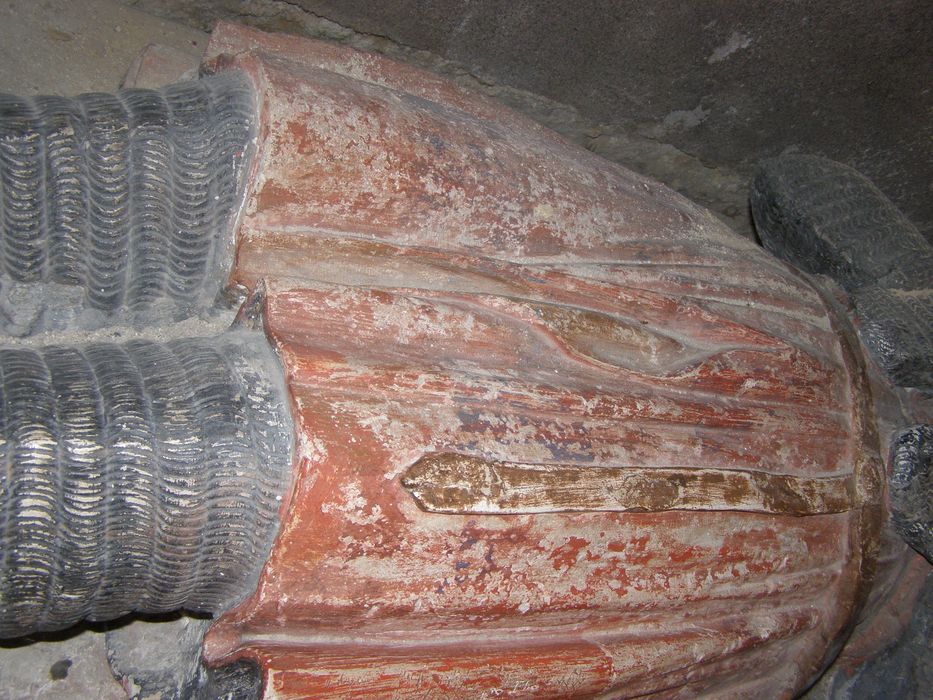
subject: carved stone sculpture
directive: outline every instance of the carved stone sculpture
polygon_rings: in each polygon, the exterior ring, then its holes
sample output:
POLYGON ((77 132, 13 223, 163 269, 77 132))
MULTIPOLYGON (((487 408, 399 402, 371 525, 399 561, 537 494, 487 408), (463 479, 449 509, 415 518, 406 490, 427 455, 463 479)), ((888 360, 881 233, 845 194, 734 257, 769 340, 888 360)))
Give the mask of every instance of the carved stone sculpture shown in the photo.
POLYGON ((329 44, 221 24, 211 37, 200 82, 159 92, 129 91, 111 99, 8 104, 3 164, 7 334, 167 325, 207 312, 218 289, 242 302, 236 329, 213 337, 3 350, 4 377, 25 377, 22 392, 5 379, 6 460, 0 617, 7 636, 137 611, 185 608, 217 613, 202 649, 210 666, 249 660, 259 665, 267 697, 694 697, 790 697, 807 687, 836 656, 860 620, 873 619, 875 638, 855 635, 862 656, 883 643, 892 609, 908 611, 928 565, 887 528, 886 468, 893 426, 929 419, 922 395, 892 386, 864 354, 840 290, 794 270, 666 187, 598 158, 500 105, 415 68, 329 44), (52 188, 38 204, 17 183, 31 178, 52 188), (72 179, 55 157, 86 164, 86 178, 72 179), (25 290, 36 302, 26 316, 8 301, 25 290), (42 415, 30 414, 32 386, 41 386, 42 415), (85 151, 96 130, 103 145, 97 159, 85 151), (93 122, 97 103, 114 119, 93 122))

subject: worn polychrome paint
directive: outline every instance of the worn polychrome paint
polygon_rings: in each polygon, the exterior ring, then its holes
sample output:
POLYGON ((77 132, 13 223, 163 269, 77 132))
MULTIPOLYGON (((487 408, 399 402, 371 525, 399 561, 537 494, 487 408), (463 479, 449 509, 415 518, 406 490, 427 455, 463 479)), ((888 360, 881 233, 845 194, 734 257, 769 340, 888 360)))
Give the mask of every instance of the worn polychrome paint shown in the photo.
POLYGON ((838 650, 868 597, 879 544, 883 479, 864 371, 847 322, 819 290, 700 208, 664 187, 582 150, 507 109, 415 68, 328 44, 222 25, 213 33, 205 65, 210 70, 245 70, 261 95, 262 123, 252 187, 241 215, 231 285, 242 288, 284 364, 299 432, 295 490, 283 505, 281 532, 254 596, 213 624, 204 649, 210 663, 252 658, 263 668, 266 697, 686 697, 709 691, 720 697, 789 697, 806 685, 838 650))

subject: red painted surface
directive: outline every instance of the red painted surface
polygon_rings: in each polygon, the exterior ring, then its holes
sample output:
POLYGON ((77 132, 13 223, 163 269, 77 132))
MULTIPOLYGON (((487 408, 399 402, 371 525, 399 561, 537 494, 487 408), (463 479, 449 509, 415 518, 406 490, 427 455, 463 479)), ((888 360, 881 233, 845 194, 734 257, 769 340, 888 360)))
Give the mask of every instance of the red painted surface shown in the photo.
POLYGON ((283 528, 254 596, 216 622, 206 640, 206 657, 216 664, 247 656, 262 664, 267 697, 623 697, 646 694, 679 698, 713 691, 717 697, 790 696, 811 680, 848 632, 868 593, 880 526, 881 476, 865 383, 845 325, 810 284, 678 194, 582 150, 496 104, 416 69, 327 44, 222 25, 212 35, 207 65, 250 72, 261 94, 263 119, 257 165, 240 224, 232 282, 256 294, 263 323, 285 366, 298 424, 297 487, 283 509, 283 528), (444 514, 423 512, 399 482, 403 472, 425 455, 440 452, 537 465, 754 470, 799 476, 853 475, 856 491, 846 512, 796 517, 728 511, 614 513, 444 514))

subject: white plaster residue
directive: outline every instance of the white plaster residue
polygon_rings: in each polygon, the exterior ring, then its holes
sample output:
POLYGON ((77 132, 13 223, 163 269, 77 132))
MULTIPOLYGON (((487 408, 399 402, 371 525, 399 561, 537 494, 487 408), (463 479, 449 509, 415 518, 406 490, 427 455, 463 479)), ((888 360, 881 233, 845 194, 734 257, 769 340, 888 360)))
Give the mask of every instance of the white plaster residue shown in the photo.
POLYGON ((432 339, 443 340, 451 340, 455 337, 468 337, 474 332, 475 320, 474 316, 443 304, 432 304, 420 303, 404 297, 397 297, 389 303, 376 305, 373 309, 373 327, 378 331, 394 333, 400 342, 405 344, 432 339), (457 329, 456 333, 450 332, 450 328, 457 329))
POLYGON ((342 72, 346 76, 364 82, 382 86, 386 86, 386 82, 381 77, 375 60, 364 54, 360 54, 354 53, 348 57, 342 65, 338 67, 338 72, 342 72))
POLYGON ((323 442, 319 438, 302 433, 299 439, 299 455, 315 464, 321 464, 325 462, 328 456, 327 450, 323 442))
POLYGON ((352 482, 342 486, 340 492, 343 499, 342 503, 327 502, 321 505, 321 510, 324 514, 336 511, 344 513, 347 520, 356 525, 373 525, 383 517, 381 507, 377 504, 370 506, 367 512, 368 501, 362 494, 358 484, 352 482))
POLYGON ((738 51, 749 47, 752 42, 752 38, 740 32, 734 31, 725 43, 714 50, 707 60, 707 64, 714 64, 722 61, 732 54, 738 51))
POLYGON ((554 209, 551 205, 544 203, 535 205, 533 212, 534 219, 545 221, 550 219, 555 215, 554 209))
POLYGON ((736 393, 737 396, 741 396, 750 391, 753 391, 760 388, 767 388, 767 383, 755 378, 749 378, 744 380, 741 386, 736 393))
POLYGON ((704 109, 701 105, 697 105, 693 110, 675 110, 666 115, 662 123, 662 128, 665 132, 673 130, 684 131, 694 128, 706 120, 710 113, 710 110, 704 109))

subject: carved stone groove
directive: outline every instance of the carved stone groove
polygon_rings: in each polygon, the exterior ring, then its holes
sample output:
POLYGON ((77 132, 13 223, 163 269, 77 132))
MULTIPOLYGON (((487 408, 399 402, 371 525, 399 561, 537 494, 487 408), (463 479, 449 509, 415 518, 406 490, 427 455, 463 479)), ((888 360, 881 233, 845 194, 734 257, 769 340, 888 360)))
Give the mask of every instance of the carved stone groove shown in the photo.
POLYGON ((853 507, 854 479, 852 475, 812 478, 753 471, 677 468, 591 467, 520 463, 485 460, 465 455, 438 453, 424 456, 410 467, 402 478, 402 484, 423 510, 436 513, 519 514, 586 511, 653 512, 672 510, 716 511, 724 510, 804 516, 845 512, 853 507))

